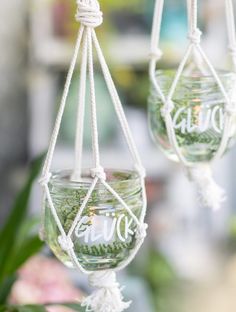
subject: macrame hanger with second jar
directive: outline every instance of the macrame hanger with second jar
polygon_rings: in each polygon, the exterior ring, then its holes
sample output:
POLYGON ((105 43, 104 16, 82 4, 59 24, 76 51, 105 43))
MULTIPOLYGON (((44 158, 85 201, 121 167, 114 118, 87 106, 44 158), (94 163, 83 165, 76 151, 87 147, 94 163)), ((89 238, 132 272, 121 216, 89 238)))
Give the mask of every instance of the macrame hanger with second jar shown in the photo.
MULTIPOLYGON (((164 0, 156 0, 151 42, 151 55, 149 71, 151 83, 151 94, 149 100, 149 118, 152 134, 156 142, 171 160, 179 161, 183 165, 190 180, 196 184, 201 201, 205 205, 217 210, 225 199, 225 191, 217 185, 212 176, 211 164, 222 157, 234 140, 236 132, 235 125, 236 94, 235 90, 236 80, 236 75, 232 72, 216 71, 201 45, 201 37, 202 33, 198 27, 198 0, 187 0, 188 24, 188 39, 189 43, 182 59, 176 71, 157 71, 157 64, 163 54, 159 47, 164 0)), ((232 0, 225 0, 229 47, 235 67, 236 61, 236 48, 235 25, 232 0)))

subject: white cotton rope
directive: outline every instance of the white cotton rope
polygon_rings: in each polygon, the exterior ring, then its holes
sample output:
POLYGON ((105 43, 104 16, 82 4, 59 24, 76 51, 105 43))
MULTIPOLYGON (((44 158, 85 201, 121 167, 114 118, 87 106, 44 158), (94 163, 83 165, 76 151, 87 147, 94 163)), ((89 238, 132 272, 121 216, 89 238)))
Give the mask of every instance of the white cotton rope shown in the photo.
POLYGON ((88 43, 87 36, 85 36, 82 48, 81 64, 80 73, 80 77, 81 77, 80 81, 78 101, 77 120, 76 134, 75 143, 75 151, 74 170, 72 175, 71 178, 72 181, 78 181, 81 179, 82 165, 82 161, 78 160, 82 160, 83 148, 84 123, 85 111, 86 86, 87 74, 87 66, 88 52, 87 54, 88 47, 88 43))
MULTIPOLYGON (((133 260, 141 246, 146 236, 147 224, 143 223, 146 214, 147 200, 145 188, 145 178, 146 174, 134 141, 119 97, 94 29, 102 24, 103 17, 98 0, 77 0, 78 9, 76 15, 76 19, 81 25, 76 43, 75 50, 67 77, 65 86, 57 117, 42 173, 42 177, 40 181, 44 191, 44 198, 48 203, 50 209, 59 231, 58 242, 62 250, 67 253, 75 268, 88 275, 92 286, 98 289, 94 293, 83 301, 86 311, 103 312, 120 312, 129 307, 130 302, 124 302, 120 287, 116 280, 115 272, 124 268, 133 260), (85 270, 78 260, 76 256, 72 239, 76 226, 81 218, 90 198, 98 183, 101 183, 116 199, 127 212, 136 225, 136 229, 135 238, 136 242, 129 256, 117 267, 113 269, 101 272, 93 272, 85 270), (80 79, 78 99, 78 104, 76 128, 75 149, 74 170, 71 177, 71 181, 78 182, 83 181, 82 173, 83 138, 86 92, 88 75, 91 114, 91 122, 92 144, 94 167, 90 169, 92 182, 72 224, 67 234, 62 225, 53 202, 49 187, 52 175, 50 170, 64 112, 69 91, 79 52, 81 52, 80 79), (112 188, 106 180, 106 173, 101 163, 100 158, 96 95, 94 73, 94 64, 93 57, 94 51, 96 51, 103 75, 122 130, 134 163, 134 169, 137 173, 139 177, 142 189, 142 195, 143 205, 140 217, 138 218, 117 192, 112 188)), ((42 221, 45 217, 45 211, 43 210, 42 221)))
POLYGON ((219 210, 221 208, 221 204, 226 200, 226 195, 225 191, 221 187, 217 185, 212 175, 212 171, 210 166, 208 165, 210 164, 200 164, 191 168, 189 167, 187 172, 189 179, 194 182, 196 186, 198 191, 200 203, 206 207, 210 207, 215 211, 219 210))
POLYGON ((229 44, 228 48, 231 56, 235 71, 236 69, 236 40, 235 23, 234 10, 233 1, 231 0, 225 0, 226 17, 227 27, 228 38, 229 44))
POLYGON ((96 291, 82 301, 82 307, 86 307, 86 312, 94 311, 97 312, 121 312, 128 308, 132 302, 131 301, 127 302, 123 302, 124 299, 121 293, 121 289, 119 284, 116 279, 116 275, 114 272, 103 271, 94 273, 89 276, 89 281, 91 286, 97 289, 96 291))
MULTIPOLYGON (((202 33, 198 27, 198 0, 187 0, 189 30, 188 37, 190 43, 178 68, 168 94, 165 96, 156 77, 156 72, 157 62, 161 55, 159 47, 161 24, 164 4, 164 0, 156 0, 153 25, 151 42, 150 65, 149 69, 150 79, 163 104, 161 111, 165 122, 169 141, 174 151, 182 165, 190 172, 191 180, 195 181, 204 203, 214 209, 218 208, 220 204, 225 198, 223 190, 215 183, 208 169, 205 168, 204 180, 200 177, 203 172, 198 165, 194 166, 186 160, 178 144, 171 114, 175 106, 172 100, 178 84, 188 60, 191 54, 193 54, 194 61, 202 74, 210 72, 214 78, 225 100, 225 110, 223 135, 219 147, 214 156, 213 161, 217 160, 222 157, 227 147, 230 133, 232 115, 235 114, 235 105, 229 97, 218 74, 203 50, 200 45, 202 33), (208 195, 212 191, 212 196, 208 195), (157 50, 157 56, 155 53, 157 50)), ((225 0, 226 6, 226 14, 229 43, 229 48, 236 69, 236 41, 235 24, 232 0, 225 0)), ((189 73, 189 68, 185 71, 189 73)))

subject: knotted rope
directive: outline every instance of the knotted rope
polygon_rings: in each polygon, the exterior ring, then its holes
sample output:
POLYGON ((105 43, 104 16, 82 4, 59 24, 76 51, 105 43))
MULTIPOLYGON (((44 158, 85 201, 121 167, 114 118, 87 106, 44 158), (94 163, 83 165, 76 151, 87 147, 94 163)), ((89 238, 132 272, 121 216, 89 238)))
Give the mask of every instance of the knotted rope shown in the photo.
POLYGON ((212 209, 216 211, 220 209, 221 205, 226 199, 226 194, 224 190, 220 186, 216 184, 212 175, 212 171, 209 165, 207 164, 202 164, 197 166, 190 168, 187 169, 187 174, 190 180, 194 182, 196 184, 199 195, 200 202, 205 206, 207 207, 211 207, 212 209))
POLYGON ((103 23, 103 14, 100 9, 100 5, 99 5, 98 1, 91 1, 90 4, 88 4, 82 1, 77 0, 77 8, 76 19, 82 26, 87 27, 95 28, 99 26, 103 23))
POLYGON ((201 39, 202 31, 201 33, 200 29, 197 28, 193 30, 193 31, 188 34, 188 38, 191 43, 195 45, 199 45, 201 43, 201 39))
POLYGON ((71 239, 66 236, 60 235, 58 238, 58 242, 60 245, 62 249, 62 250, 67 252, 73 249, 74 247, 74 245, 71 239))
MULTIPOLYGON (((202 33, 198 27, 198 4, 197 0, 187 0, 188 13, 189 29, 188 38, 190 43, 178 68, 168 94, 165 96, 156 77, 156 66, 161 54, 159 48, 160 34, 163 10, 164 0, 156 0, 152 32, 150 57, 151 56, 149 72, 151 81, 163 104, 161 109, 161 113, 164 119, 169 141, 173 149, 179 160, 186 169, 192 172, 191 179, 195 181, 197 185, 205 204, 212 206, 215 210, 220 204, 224 197, 222 190, 214 181, 208 170, 204 174, 205 179, 202 179, 203 170, 198 166, 193 171, 193 165, 187 161, 183 154, 176 137, 173 120, 171 114, 175 106, 173 101, 173 97, 180 79, 191 53, 193 53, 196 63, 201 73, 210 72, 215 80, 225 100, 225 119, 223 132, 221 142, 216 152, 212 161, 219 159, 224 153, 227 147, 229 137, 232 118, 232 114, 235 114, 235 103, 230 99, 216 71, 200 45, 202 33), (214 199, 210 197, 209 192, 212 192, 214 199), (153 52, 157 50, 157 55, 153 52)), ((236 44, 235 25, 232 0, 225 0, 226 6, 227 25, 230 50, 233 61, 236 69, 236 44)))
POLYGON ((96 177, 101 180, 105 181, 106 179, 106 174, 103 167, 99 166, 101 167, 94 168, 89 171, 91 171, 91 175, 94 179, 96 177))
POLYGON ((233 1, 231 0, 225 0, 225 8, 226 16, 227 30, 229 45, 228 45, 230 56, 231 56, 235 71, 236 69, 236 40, 235 23, 234 10, 233 1))
POLYGON ((136 232, 136 237, 138 240, 142 240, 145 239, 146 235, 147 237, 147 233, 148 225, 144 223, 142 224, 141 225, 137 227, 136 232))
POLYGON ((130 306, 131 302, 124 302, 120 286, 116 279, 116 274, 113 272, 104 271, 100 272, 92 273, 89 278, 90 285, 96 289, 93 293, 82 301, 82 307, 86 307, 86 312, 92 311, 99 312, 122 312, 130 306))
POLYGON ((45 196, 59 231, 58 242, 62 249, 67 253, 75 267, 84 273, 89 275, 91 285, 98 288, 96 292, 82 302, 87 311, 104 312, 120 312, 129 307, 130 303, 124 303, 119 285, 116 281, 114 272, 122 269, 128 265, 134 258, 141 246, 146 235, 147 226, 144 222, 147 202, 144 179, 145 177, 145 171, 143 167, 119 97, 99 43, 94 29, 103 23, 103 15, 97 0, 77 0, 78 7, 76 15, 76 19, 81 25, 78 35, 74 54, 72 59, 56 121, 42 173, 41 184, 43 186, 45 196), (92 182, 82 203, 68 232, 66 233, 57 214, 50 192, 48 185, 50 181, 51 177, 50 169, 60 128, 73 75, 80 50, 81 50, 80 82, 79 89, 75 147, 74 170, 70 181, 77 182, 83 182, 82 173, 83 137, 86 95, 87 81, 88 75, 90 99, 92 146, 93 152, 94 166, 90 171, 92 182), (104 272, 92 273, 84 269, 78 259, 74 249, 73 236, 76 228, 98 183, 101 183, 114 197, 125 210, 130 217, 134 222, 137 228, 134 239, 136 242, 133 249, 129 251, 129 255, 118 267, 113 270, 104 272), (142 190, 143 204, 141 216, 137 217, 132 210, 115 190, 106 182, 106 174, 100 160, 99 140, 97 116, 97 109, 94 74, 94 65, 93 56, 95 50, 96 52, 109 93, 134 163, 134 168, 139 177, 142 190))

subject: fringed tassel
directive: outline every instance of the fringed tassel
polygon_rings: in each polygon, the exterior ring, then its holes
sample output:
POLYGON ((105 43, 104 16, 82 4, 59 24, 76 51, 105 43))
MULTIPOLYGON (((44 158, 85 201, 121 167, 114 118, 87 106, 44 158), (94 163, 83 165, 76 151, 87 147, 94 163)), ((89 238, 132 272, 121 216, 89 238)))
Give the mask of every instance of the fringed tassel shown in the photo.
POLYGON ((89 281, 91 286, 97 288, 92 294, 83 300, 82 305, 84 307, 86 307, 86 312, 91 312, 89 311, 98 312, 122 312, 130 306, 131 302, 124 302, 120 286, 116 279, 116 274, 112 271, 102 271, 100 272, 92 273, 89 277, 89 281))
POLYGON ((188 168, 188 175, 189 179, 195 183, 197 187, 199 195, 200 195, 200 199, 203 205, 211 208, 214 210, 219 210, 221 207, 222 201, 223 203, 226 199, 226 195, 224 189, 221 188, 214 180, 210 166, 207 164, 204 164, 195 166, 188 168))

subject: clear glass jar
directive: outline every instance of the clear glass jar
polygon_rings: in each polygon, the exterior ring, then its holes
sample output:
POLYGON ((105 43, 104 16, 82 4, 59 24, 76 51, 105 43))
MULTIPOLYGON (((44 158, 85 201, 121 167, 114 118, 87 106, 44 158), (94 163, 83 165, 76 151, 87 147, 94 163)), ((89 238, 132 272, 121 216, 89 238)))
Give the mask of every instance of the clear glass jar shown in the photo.
MULTIPOLYGON (((129 256, 136 243, 135 232, 137 226, 126 210, 103 185, 99 181, 72 235, 72 240, 74 244, 74 249, 78 260, 84 269, 93 271, 109 269, 116 267, 129 256)), ((53 174, 49 184, 52 200, 65 232, 68 233, 80 207, 82 204, 92 182, 89 172, 84 174, 82 182, 72 182, 70 178, 72 171, 64 171, 53 174)), ((141 184, 140 179, 137 173, 130 171, 117 171, 110 170, 106 171, 108 183, 121 197, 130 208, 137 218, 140 217, 143 205, 141 184)), ((53 217, 47 199, 44 204, 45 206, 45 231, 46 241, 55 255, 65 264, 71 268, 73 265, 66 252, 62 250, 58 242, 59 231, 53 217)))
MULTIPOLYGON (((189 76, 182 76, 178 84, 173 97, 174 108, 172 115, 176 137, 182 153, 188 162, 193 163, 210 161, 219 147, 222 137, 225 119, 224 115, 225 111, 224 108, 225 100, 213 76, 203 76, 198 73, 194 73, 189 76)), ((149 124, 152 136, 155 142, 171 160, 177 161, 178 159, 170 144, 167 134, 165 123, 161 111, 163 104, 154 87, 151 85, 148 107, 149 124)), ((174 78, 176 71, 170 70, 164 70, 156 72, 156 77, 166 97, 167 96, 174 78)), ((227 93, 231 99, 235 99, 236 81, 236 74, 231 72, 218 72, 227 93)), ((236 125, 235 116, 231 126, 230 136, 228 144, 229 149, 235 141, 236 125)))

